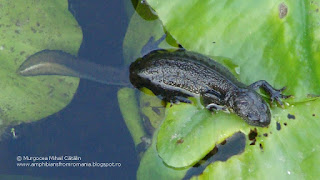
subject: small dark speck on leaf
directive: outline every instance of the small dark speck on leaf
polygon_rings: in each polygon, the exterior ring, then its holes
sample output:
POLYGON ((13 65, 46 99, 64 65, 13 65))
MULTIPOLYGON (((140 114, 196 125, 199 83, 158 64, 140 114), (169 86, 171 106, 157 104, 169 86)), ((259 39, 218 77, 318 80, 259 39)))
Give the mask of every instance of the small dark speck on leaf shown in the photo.
POLYGON ((288 8, 285 3, 282 2, 279 6, 279 17, 280 19, 284 18, 287 14, 288 12, 288 8))
POLYGON ((295 119, 295 116, 290 114, 287 115, 288 119, 295 119))
POLYGON ((312 116, 315 116, 315 114, 312 114, 312 116))
POLYGON ((257 134, 257 129, 256 128, 252 130, 253 129, 251 129, 248 135, 249 140, 251 140, 251 141, 255 139, 257 137, 258 133, 257 134))
POLYGON ((217 42, 213 42, 211 43, 215 43, 217 42))
POLYGON ((259 145, 261 150, 263 150, 263 145, 260 143, 259 145))
POLYGON ((176 143, 179 144, 181 144, 185 141, 183 139, 179 139, 179 141, 178 139, 176 143))
POLYGON ((317 7, 316 12, 319 12, 319 9, 317 7))
POLYGON ((276 128, 277 130, 281 130, 281 124, 278 122, 276 122, 276 128))
POLYGON ((284 123, 285 126, 287 126, 287 123, 284 123))
POLYGON ((262 134, 266 137, 268 137, 268 133, 266 133, 262 134))

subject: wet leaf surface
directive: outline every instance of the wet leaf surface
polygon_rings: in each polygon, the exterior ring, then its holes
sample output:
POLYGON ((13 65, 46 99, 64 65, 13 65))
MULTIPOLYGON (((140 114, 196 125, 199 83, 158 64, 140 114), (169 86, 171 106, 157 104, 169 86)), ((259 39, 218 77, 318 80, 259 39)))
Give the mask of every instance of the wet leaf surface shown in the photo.
POLYGON ((68 10, 68 3, 66 0, 58 1, 26 1, 18 0, 16 1, 2 1, 0 7, 0 36, 1 40, 0 47, 0 61, 1 63, 0 76, 1 81, 0 86, 0 97, 1 101, 0 106, 0 125, 4 126, 37 120, 52 114, 64 108, 72 99, 78 85, 79 79, 75 78, 57 76, 26 77, 19 76, 16 71, 22 62, 29 56, 44 49, 59 49, 76 55, 82 40, 82 34, 81 29, 72 15, 68 10))

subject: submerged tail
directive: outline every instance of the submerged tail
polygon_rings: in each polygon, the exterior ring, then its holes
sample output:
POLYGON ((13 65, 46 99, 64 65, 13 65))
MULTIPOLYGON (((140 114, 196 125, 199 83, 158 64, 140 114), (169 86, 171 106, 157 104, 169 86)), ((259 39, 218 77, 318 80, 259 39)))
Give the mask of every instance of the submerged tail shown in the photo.
POLYGON ((57 75, 77 77, 98 82, 105 84, 112 85, 128 86, 130 84, 128 76, 128 69, 122 68, 117 68, 108 66, 104 66, 82 60, 81 59, 59 50, 43 50, 28 57, 25 62, 21 65, 17 71, 19 75, 26 76, 51 75, 57 75))

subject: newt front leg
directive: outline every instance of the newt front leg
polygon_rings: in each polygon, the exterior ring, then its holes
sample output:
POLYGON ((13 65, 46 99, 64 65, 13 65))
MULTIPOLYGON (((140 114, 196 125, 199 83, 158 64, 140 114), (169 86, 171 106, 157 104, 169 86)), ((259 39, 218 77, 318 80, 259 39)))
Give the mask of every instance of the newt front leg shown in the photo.
POLYGON ((267 81, 263 80, 258 80, 260 81, 255 82, 248 86, 250 88, 254 90, 256 90, 260 88, 264 89, 264 90, 270 95, 271 101, 272 104, 275 99, 282 108, 283 106, 283 102, 282 104, 281 97, 282 99, 286 99, 292 96, 290 95, 283 95, 282 92, 287 88, 285 87, 284 87, 280 89, 276 89, 271 86, 267 81))

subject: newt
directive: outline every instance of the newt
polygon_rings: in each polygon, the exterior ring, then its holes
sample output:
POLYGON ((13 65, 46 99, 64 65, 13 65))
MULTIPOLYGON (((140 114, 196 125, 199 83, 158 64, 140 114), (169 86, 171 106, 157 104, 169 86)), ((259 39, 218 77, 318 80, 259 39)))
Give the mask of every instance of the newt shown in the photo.
POLYGON ((26 76, 49 75, 60 75, 78 77, 112 85, 129 86, 130 82, 135 87, 139 89, 145 87, 149 89, 156 95, 166 101, 192 103, 187 97, 200 97, 204 106, 210 110, 224 110, 229 109, 246 121, 249 125, 264 127, 269 125, 271 120, 270 110, 266 102, 255 90, 262 87, 270 96, 271 102, 276 101, 282 106, 281 98, 287 98, 291 96, 281 94, 285 87, 281 89, 275 89, 267 82, 263 80, 258 81, 248 86, 238 81, 229 70, 222 65, 206 56, 196 53, 180 49, 175 51, 161 50, 154 50, 140 58, 131 64, 129 70, 122 68, 107 67, 81 60, 79 58, 58 50, 44 50, 30 56, 19 68, 17 72, 21 75, 26 76))
POLYGON ((247 86, 237 80, 229 70, 215 61, 203 55, 197 53, 184 50, 177 50, 172 52, 164 50, 156 50, 133 62, 130 66, 130 80, 133 85, 138 88, 146 87, 167 101, 181 101, 187 103, 191 103, 188 97, 200 96, 204 105, 208 109, 223 110, 227 107, 251 125, 264 127, 269 125, 271 120, 270 109, 265 101, 255 90, 262 87, 270 96, 272 102, 275 100, 282 106, 281 98, 287 98, 291 96, 281 94, 285 87, 279 90, 272 87, 268 82, 261 80, 247 86))

